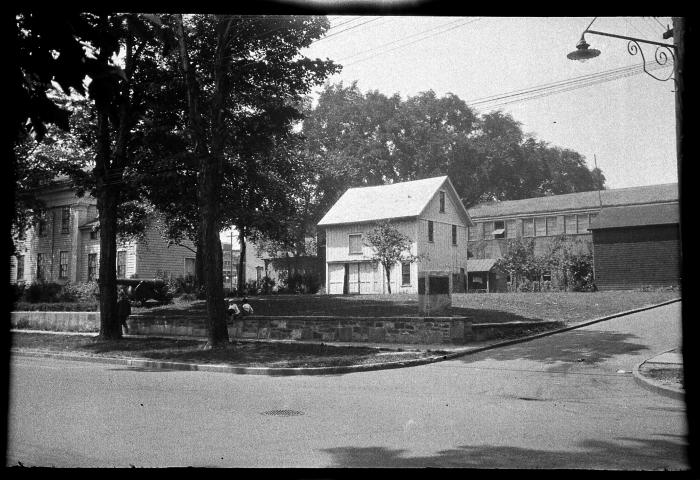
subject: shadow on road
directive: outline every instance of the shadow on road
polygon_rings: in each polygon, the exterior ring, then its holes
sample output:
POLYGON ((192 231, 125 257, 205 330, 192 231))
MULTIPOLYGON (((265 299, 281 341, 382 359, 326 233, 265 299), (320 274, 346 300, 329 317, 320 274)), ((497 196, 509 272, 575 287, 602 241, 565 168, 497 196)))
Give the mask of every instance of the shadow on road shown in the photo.
POLYGON ((461 446, 454 449, 440 451, 433 456, 405 457, 407 451, 382 447, 347 447, 326 449, 322 451, 333 455, 333 467, 379 467, 402 468, 435 467, 551 469, 591 469, 658 470, 668 469, 675 470, 688 470, 685 447, 685 437, 676 436, 673 440, 658 439, 646 440, 619 438, 614 441, 587 440, 580 443, 575 451, 559 450, 555 451, 493 445, 461 446))
POLYGON ((562 362, 597 364, 617 355, 638 352, 647 349, 645 345, 631 341, 637 336, 629 334, 606 331, 588 330, 575 330, 556 335, 556 342, 536 340, 485 351, 475 356, 468 356, 459 358, 467 363, 485 359, 508 361, 523 359, 542 362, 550 364, 562 362))

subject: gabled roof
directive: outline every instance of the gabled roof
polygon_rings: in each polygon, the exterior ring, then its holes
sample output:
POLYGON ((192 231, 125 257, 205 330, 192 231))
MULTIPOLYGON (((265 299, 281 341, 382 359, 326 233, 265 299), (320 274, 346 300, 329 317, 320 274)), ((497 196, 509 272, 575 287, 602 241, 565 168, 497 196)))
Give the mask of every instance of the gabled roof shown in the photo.
POLYGON ((487 272, 491 271, 494 267, 498 259, 468 259, 467 262, 467 272, 487 272))
POLYGON ((678 203, 670 203, 668 204, 645 205, 621 207, 613 207, 603 208, 599 214, 591 223, 590 230, 610 228, 674 224, 679 224, 679 207, 678 203))
POLYGON ((346 191, 321 220, 318 225, 323 226, 352 223, 369 222, 387 219, 407 218, 419 216, 440 188, 446 187, 458 209, 462 210, 461 214, 469 225, 469 216, 447 176, 443 176, 419 180, 369 187, 351 188, 346 191))
POLYGON ((600 198, 597 190, 593 191, 516 200, 480 204, 469 209, 469 213, 472 218, 496 217, 543 213, 592 209, 600 208, 602 202, 603 207, 613 207, 630 205, 671 202, 678 201, 678 183, 671 183, 638 187, 604 190, 600 190, 600 198))

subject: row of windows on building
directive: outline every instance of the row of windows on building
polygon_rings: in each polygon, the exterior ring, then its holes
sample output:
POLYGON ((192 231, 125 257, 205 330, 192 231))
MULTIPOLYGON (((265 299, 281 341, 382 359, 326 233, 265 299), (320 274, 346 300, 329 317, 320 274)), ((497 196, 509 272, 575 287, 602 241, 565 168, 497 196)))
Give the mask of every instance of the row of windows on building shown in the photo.
MULTIPOLYGON (((49 279, 47 269, 49 265, 48 259, 49 255, 42 253, 37 253, 36 276, 37 280, 45 280, 49 279)), ((87 255, 87 280, 90 281, 96 280, 98 264, 97 253, 91 253, 87 255)), ((58 278, 64 280, 68 278, 68 263, 69 251, 59 251, 58 278)), ((126 274, 126 251, 117 251, 117 278, 125 278, 126 274)), ((20 281, 24 280, 25 272, 25 255, 17 255, 16 279, 20 281)))
POLYGON ((587 234, 591 221, 598 215, 594 213, 585 213, 560 216, 552 216, 523 218, 520 224, 514 219, 476 223, 473 227, 468 227, 468 240, 472 241, 522 237, 538 237, 565 234, 587 234))
MULTIPOLYGON (((362 254, 362 234, 350 234, 348 237, 348 250, 349 254, 362 254)), ((434 221, 428 221, 427 238, 429 242, 434 242, 434 221)), ((458 244, 458 234, 457 225, 451 225, 451 235, 452 245, 455 246, 458 244)))
MULTIPOLYGON (((70 207, 61 207, 61 225, 60 234, 66 234, 70 233, 70 207)), ((46 214, 43 214, 40 218, 38 224, 38 236, 47 236, 47 230, 48 222, 46 214)), ((90 239, 96 239, 98 236, 98 229, 94 229, 90 231, 90 239)))

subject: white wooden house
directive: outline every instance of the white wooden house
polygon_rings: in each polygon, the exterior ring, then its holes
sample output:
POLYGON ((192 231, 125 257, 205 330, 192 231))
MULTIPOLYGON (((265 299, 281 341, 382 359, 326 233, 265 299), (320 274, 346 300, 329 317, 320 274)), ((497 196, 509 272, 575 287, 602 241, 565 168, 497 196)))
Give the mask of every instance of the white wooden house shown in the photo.
POLYGON ((410 253, 420 258, 416 262, 396 264, 391 273, 391 293, 418 293, 418 276, 425 272, 466 273, 467 257, 467 229, 472 223, 448 176, 437 177, 388 185, 348 189, 317 225, 326 231, 326 292, 330 294, 357 293, 388 293, 383 267, 371 261, 372 247, 366 244, 366 235, 378 221, 389 221, 412 240, 410 253))
MULTIPOLYGON (((17 254, 10 257, 10 282, 28 284, 41 280, 63 284, 96 280, 99 274, 99 224, 95 197, 88 195, 78 197, 71 181, 63 178, 42 189, 40 196, 46 203, 46 214, 38 225, 29 229, 17 246, 17 254)), ((149 225, 139 241, 117 242, 117 278, 187 277, 194 274, 194 268, 196 252, 194 245, 187 239, 180 245, 169 245, 159 232, 157 214, 149 217, 149 225)))

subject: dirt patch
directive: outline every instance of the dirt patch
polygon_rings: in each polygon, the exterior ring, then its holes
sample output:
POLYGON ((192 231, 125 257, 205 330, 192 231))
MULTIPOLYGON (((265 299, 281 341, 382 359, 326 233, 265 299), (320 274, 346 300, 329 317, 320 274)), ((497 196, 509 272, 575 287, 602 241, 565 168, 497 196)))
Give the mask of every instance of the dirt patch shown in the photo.
POLYGON ((323 344, 301 344, 282 342, 237 342, 220 349, 203 350, 206 341, 159 338, 126 338, 116 341, 104 341, 92 336, 60 335, 16 332, 12 334, 12 347, 83 355, 92 355, 115 358, 140 358, 163 361, 184 362, 256 367, 317 367, 359 365, 375 363, 385 363, 431 357, 436 353, 418 351, 387 353, 375 348, 358 346, 335 346, 323 344))

